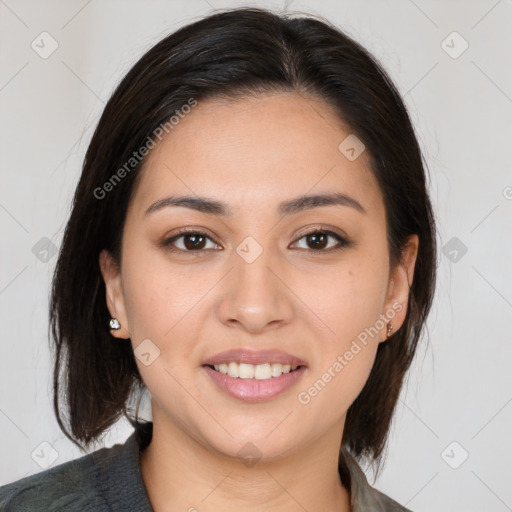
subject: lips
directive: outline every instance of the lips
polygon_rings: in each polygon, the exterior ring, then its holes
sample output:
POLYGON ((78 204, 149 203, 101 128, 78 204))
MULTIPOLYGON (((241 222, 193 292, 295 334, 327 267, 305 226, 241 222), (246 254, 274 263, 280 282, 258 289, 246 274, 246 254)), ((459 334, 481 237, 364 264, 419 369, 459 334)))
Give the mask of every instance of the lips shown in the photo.
POLYGON ((292 389, 304 376, 308 370, 306 367, 300 367, 294 371, 288 373, 284 373, 278 377, 273 377, 265 380, 235 378, 212 369, 209 365, 204 365, 203 369, 217 388, 227 395, 240 401, 250 403, 265 402, 271 400, 292 389))
POLYGON ((231 362, 251 364, 256 365, 268 363, 279 363, 283 365, 288 364, 292 366, 307 366, 305 361, 288 353, 274 349, 270 350, 259 350, 259 351, 244 349, 233 349, 216 354, 203 362, 203 366, 212 366, 222 364, 227 364, 231 362))

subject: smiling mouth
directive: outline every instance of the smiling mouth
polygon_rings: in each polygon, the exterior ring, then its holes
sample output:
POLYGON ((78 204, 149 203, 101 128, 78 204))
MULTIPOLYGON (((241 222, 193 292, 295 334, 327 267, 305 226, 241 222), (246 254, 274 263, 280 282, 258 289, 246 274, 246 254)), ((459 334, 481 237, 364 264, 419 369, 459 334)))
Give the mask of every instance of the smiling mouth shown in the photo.
POLYGON ((267 380, 280 377, 284 374, 292 373, 306 366, 301 365, 295 365, 275 363, 265 363, 256 365, 245 363, 230 362, 216 365, 204 365, 222 374, 228 375, 229 377, 241 379, 246 379, 267 380))

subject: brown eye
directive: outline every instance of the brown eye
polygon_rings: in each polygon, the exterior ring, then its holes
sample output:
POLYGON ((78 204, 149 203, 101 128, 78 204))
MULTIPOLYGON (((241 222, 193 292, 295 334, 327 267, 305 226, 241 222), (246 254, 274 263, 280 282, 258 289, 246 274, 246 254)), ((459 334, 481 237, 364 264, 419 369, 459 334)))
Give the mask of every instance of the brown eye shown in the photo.
POLYGON ((316 249, 324 249, 328 244, 328 240, 329 236, 324 233, 313 233, 306 236, 307 242, 312 244, 311 248, 316 249))
POLYGON ((348 241, 336 233, 331 231, 326 231, 316 230, 302 236, 299 240, 306 240, 306 247, 302 247, 307 250, 321 252, 327 252, 326 249, 336 249, 345 247, 351 244, 348 241), (339 244, 329 245, 329 239, 335 239, 339 244))
POLYGON ((183 236, 184 242, 184 246, 189 250, 203 249, 205 245, 206 238, 201 235, 185 235, 183 236))
POLYGON ((205 233, 196 231, 186 231, 178 234, 166 240, 162 244, 163 246, 174 252, 203 252, 204 249, 214 249, 218 246, 205 233), (214 247, 207 247, 209 241, 212 243, 214 247))

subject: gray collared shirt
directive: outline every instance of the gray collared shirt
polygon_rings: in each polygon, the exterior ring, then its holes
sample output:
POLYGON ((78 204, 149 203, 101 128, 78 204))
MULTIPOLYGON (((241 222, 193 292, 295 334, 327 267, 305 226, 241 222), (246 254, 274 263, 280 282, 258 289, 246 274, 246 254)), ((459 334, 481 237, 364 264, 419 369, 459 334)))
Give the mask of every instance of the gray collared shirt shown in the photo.
MULTIPOLYGON (((0 512, 114 512, 118 511, 153 512, 144 484, 140 469, 140 452, 150 443, 152 424, 148 423, 149 428, 134 431, 124 444, 117 444, 109 448, 103 448, 81 457, 0 487, 0 512)), ((412 512, 369 485, 367 478, 358 464, 348 451, 343 448, 340 458, 350 472, 350 491, 352 512, 412 512)))

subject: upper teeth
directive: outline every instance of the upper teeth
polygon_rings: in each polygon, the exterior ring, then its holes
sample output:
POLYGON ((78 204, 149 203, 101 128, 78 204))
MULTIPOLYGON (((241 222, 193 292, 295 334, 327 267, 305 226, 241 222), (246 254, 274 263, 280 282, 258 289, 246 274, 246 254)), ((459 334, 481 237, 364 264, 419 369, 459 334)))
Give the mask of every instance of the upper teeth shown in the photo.
POLYGON ((297 369, 298 365, 283 364, 277 363, 267 363, 256 365, 241 363, 232 362, 214 365, 215 370, 232 377, 246 379, 250 379, 254 378, 260 380, 264 380, 280 376, 284 373, 288 373, 292 370, 297 369))

